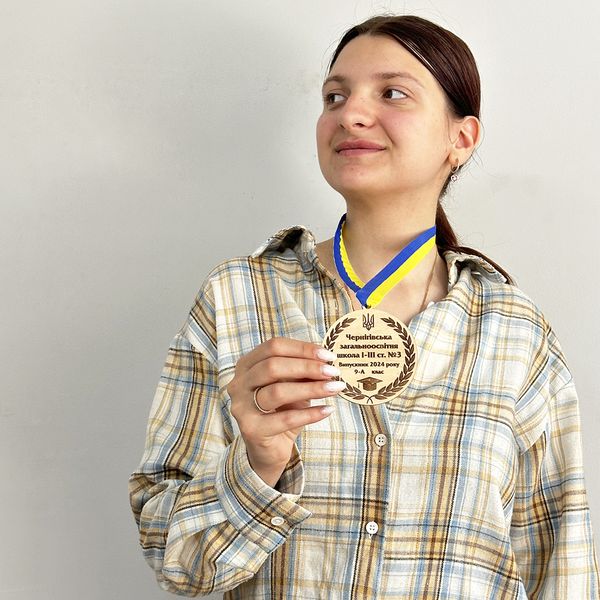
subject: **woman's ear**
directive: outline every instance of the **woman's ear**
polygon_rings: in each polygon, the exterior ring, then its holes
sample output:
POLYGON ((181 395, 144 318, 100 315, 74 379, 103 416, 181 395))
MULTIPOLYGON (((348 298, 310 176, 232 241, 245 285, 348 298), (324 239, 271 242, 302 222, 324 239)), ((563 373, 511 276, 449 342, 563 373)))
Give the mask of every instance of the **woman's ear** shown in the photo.
POLYGON ((454 155, 458 156, 461 165, 467 161, 479 143, 481 136, 481 122, 474 116, 467 116, 453 123, 453 143, 454 155))

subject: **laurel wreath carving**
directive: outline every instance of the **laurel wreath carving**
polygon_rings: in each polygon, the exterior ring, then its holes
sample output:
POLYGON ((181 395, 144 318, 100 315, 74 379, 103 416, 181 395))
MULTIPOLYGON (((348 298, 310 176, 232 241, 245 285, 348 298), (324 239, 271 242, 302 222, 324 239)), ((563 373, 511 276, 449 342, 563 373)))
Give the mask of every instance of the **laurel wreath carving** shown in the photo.
POLYGON ((334 328, 326 338, 324 342, 324 345, 327 350, 332 351, 335 341, 345 328, 349 326, 352 322, 356 320, 355 318, 346 318, 334 328))
POLYGON ((346 388, 341 392, 344 394, 356 400, 364 399, 366 398, 372 402, 371 398, 363 393, 360 389, 355 387, 348 383, 346 383, 346 388))

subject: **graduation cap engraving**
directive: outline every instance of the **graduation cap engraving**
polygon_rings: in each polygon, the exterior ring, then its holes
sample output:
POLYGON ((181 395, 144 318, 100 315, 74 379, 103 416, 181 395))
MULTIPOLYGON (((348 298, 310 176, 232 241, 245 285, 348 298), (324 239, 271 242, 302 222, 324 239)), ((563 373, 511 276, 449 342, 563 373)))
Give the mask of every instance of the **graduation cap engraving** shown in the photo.
POLYGON ((370 376, 358 380, 359 383, 361 383, 365 391, 372 391, 376 389, 376 384, 382 381, 383 380, 379 379, 370 376))

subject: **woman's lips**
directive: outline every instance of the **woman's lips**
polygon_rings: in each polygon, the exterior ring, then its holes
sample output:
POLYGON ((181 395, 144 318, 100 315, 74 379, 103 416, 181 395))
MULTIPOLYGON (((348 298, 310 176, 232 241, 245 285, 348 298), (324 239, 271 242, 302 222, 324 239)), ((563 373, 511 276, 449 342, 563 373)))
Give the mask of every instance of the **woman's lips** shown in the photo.
POLYGON ((346 156, 353 156, 366 154, 370 154, 384 150, 384 147, 377 143, 367 140, 362 140, 347 140, 336 145, 335 149, 337 153, 346 156))
POLYGON ((350 148, 348 149, 339 150, 338 153, 343 156, 354 156, 366 154, 371 154, 379 152, 384 149, 378 148, 379 149, 371 148, 350 148))

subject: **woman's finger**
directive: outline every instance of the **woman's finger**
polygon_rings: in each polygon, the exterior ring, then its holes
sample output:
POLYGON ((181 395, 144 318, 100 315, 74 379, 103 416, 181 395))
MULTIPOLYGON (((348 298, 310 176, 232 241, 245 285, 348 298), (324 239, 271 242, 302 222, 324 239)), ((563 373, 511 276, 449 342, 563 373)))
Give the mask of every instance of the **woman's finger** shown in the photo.
POLYGON ((261 426, 256 428, 254 432, 250 431, 246 431, 245 435, 250 441, 254 438, 261 438, 263 439, 273 437, 285 432, 303 427, 309 424, 317 422, 330 415, 335 409, 335 407, 322 405, 300 409, 293 409, 282 411, 267 415, 260 415, 260 420, 255 421, 261 426))
MULTIPOLYGON (((327 381, 293 382, 279 382, 264 386, 259 388, 256 394, 257 404, 266 411, 277 409, 278 410, 290 408, 288 405, 317 398, 322 398, 336 395, 340 391, 344 388, 346 384, 340 381, 331 380, 327 381)), ((250 404, 253 404, 253 400, 250 400, 250 404)))
POLYGON ((278 382, 323 380, 338 376, 340 373, 338 368, 322 361, 313 359, 273 356, 267 358, 251 367, 245 374, 245 383, 251 391, 258 387, 263 387, 278 382))
POLYGON ((283 357, 306 359, 324 362, 330 362, 335 359, 335 355, 314 343, 282 337, 275 337, 261 344, 248 353, 243 356, 238 360, 237 365, 241 370, 248 370, 257 364, 269 358, 278 356, 283 357))

